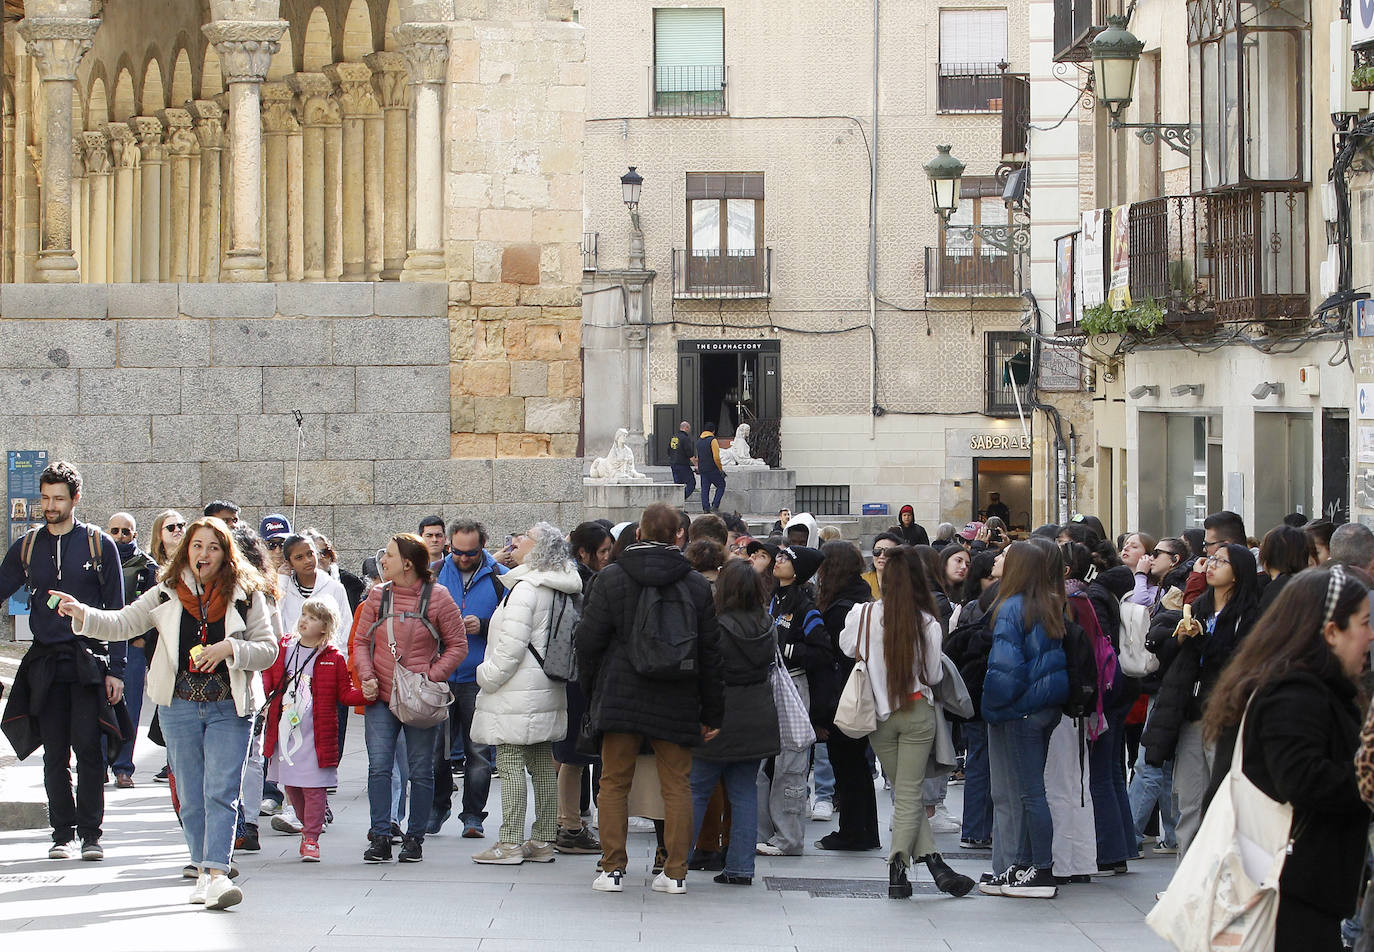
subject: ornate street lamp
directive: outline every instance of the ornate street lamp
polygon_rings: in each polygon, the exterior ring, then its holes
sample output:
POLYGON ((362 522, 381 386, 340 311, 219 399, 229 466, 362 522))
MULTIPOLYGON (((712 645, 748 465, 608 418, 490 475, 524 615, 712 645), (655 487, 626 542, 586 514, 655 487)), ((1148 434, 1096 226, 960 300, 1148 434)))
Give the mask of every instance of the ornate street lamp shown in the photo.
POLYGON ((1127 123, 1120 121, 1120 115, 1133 99, 1133 91, 1139 60, 1145 44, 1128 30, 1126 16, 1112 15, 1107 18, 1108 27, 1088 44, 1092 61, 1096 99, 1108 108, 1110 129, 1131 129, 1147 145, 1161 138, 1170 148, 1188 156, 1195 136, 1187 124, 1127 123))
POLYGON ((623 200, 629 211, 632 227, 629 245, 629 267, 634 270, 645 270, 645 248, 638 210, 643 181, 643 177, 637 172, 636 167, 631 166, 626 174, 620 177, 623 200))
POLYGON ((931 186, 933 204, 936 214, 946 223, 957 208, 961 187, 961 179, 966 165, 951 155, 952 145, 937 146, 937 156, 923 165, 931 186))

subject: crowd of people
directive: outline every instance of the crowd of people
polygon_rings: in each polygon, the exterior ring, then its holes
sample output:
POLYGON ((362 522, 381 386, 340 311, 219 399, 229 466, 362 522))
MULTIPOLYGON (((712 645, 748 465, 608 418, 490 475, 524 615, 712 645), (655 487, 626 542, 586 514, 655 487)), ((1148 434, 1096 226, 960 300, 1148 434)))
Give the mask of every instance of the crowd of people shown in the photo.
POLYGON ((623 891, 631 820, 653 824, 655 892, 685 893, 689 869, 713 872, 719 885, 751 886, 756 856, 887 849, 890 897, 908 898, 919 866, 942 893, 1049 899, 1064 885, 1127 872, 1144 851, 1181 855, 1190 849, 1240 740, 1244 775, 1269 798, 1293 805, 1294 831, 1280 885, 1277 948, 1339 948, 1342 926, 1356 931, 1374 786, 1374 725, 1365 720, 1374 532, 1293 517, 1254 540, 1237 514, 1220 511, 1170 537, 1135 530, 1111 539, 1092 515, 1015 538, 1000 515, 928 535, 909 508, 871 542, 871 556, 807 514, 781 513, 771 532, 754 537, 739 517, 650 505, 636 523, 585 522, 568 531, 540 521, 494 545, 480 521, 429 517, 413 532, 397 530, 353 576, 323 534, 269 514, 254 533, 231 502, 215 501, 190 523, 172 509, 157 516, 145 551, 132 515, 112 514, 107 532, 75 520, 82 479, 68 463, 54 463, 41 477, 44 524, 13 544, 0 567, 0 594, 29 590, 33 638, 5 713, 5 729, 22 757, 42 746, 55 859, 100 860, 104 779, 134 785, 133 745, 144 692, 157 709, 148 737, 165 745, 173 802, 187 842, 193 902, 218 910, 242 901, 234 857, 260 848, 259 821, 298 837, 301 861, 319 863, 349 717, 360 710, 367 758, 367 863, 422 862, 424 841, 451 820, 456 795, 462 838, 484 839, 492 770, 501 780, 501 825, 476 864, 551 862, 557 854, 599 854, 593 889, 623 891), (992 861, 977 883, 945 862, 934 835, 958 832, 960 849, 992 861), (893 802, 890 832, 879 828, 877 798, 885 785, 893 802), (835 828, 808 846, 807 821, 836 818, 835 828), (961 816, 944 806, 950 783, 963 783, 961 816), (76 753, 75 797, 67 764, 76 753))

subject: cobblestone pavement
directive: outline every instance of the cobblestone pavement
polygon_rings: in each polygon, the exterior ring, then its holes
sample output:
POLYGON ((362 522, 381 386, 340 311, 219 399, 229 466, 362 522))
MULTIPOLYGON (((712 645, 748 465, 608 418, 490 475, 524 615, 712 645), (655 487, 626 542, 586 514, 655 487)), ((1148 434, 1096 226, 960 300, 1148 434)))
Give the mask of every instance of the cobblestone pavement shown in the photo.
MULTIPOLYGON (((828 854, 810 848, 804 857, 759 858, 753 888, 717 886, 709 873, 692 873, 684 897, 649 891, 653 835, 631 834, 631 868, 624 894, 592 892, 595 856, 560 856, 555 863, 496 867, 474 865, 469 857, 489 844, 499 821, 499 787, 492 790, 487 840, 461 840, 455 823, 426 840, 423 864, 365 866, 361 861, 368 812, 364 785, 366 762, 360 718, 354 721, 341 771, 340 792, 332 800, 337 820, 321 840, 323 863, 300 864, 296 837, 275 833, 263 822, 261 853, 238 856, 245 902, 228 912, 209 912, 186 903, 191 884, 180 876, 186 856, 165 787, 151 782, 163 751, 141 743, 135 790, 107 789, 105 862, 48 861, 46 831, 0 832, 0 946, 9 952, 97 949, 101 952, 145 952, 156 949, 376 952, 388 948, 441 952, 516 950, 738 950, 850 952, 858 945, 925 950, 1147 951, 1167 948, 1142 922, 1157 890, 1164 888, 1175 863, 1171 856, 1146 856, 1126 875, 1061 888, 1057 900, 1019 900, 981 896, 952 899, 936 894, 923 868, 916 878, 917 895, 905 903, 885 899, 886 867, 880 854, 828 854)), ((989 855, 961 851, 956 833, 936 837, 952 865, 975 878, 990 866, 989 855)), ((9 788, 42 788, 38 758, 2 769, 9 788)), ((948 805, 957 814, 961 787, 952 786, 948 805)), ((834 826, 813 821, 811 840, 834 826)), ((878 794, 885 827, 888 797, 878 794)))

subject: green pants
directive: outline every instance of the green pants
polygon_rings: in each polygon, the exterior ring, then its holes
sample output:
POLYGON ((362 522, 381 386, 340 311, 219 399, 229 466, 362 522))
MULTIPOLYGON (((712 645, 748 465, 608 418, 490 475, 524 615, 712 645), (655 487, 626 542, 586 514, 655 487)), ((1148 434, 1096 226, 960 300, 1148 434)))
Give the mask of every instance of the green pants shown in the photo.
POLYGON ((534 787, 535 815, 531 839, 546 842, 555 840, 557 829, 557 780, 550 742, 530 745, 497 744, 496 767, 500 778, 503 819, 499 832, 499 842, 519 845, 524 839, 527 804, 526 771, 534 787))
POLYGON ((923 802, 922 787, 936 734, 936 716, 930 700, 923 696, 891 714, 869 737, 870 743, 892 785, 894 800, 893 826, 889 862, 900 861, 905 865, 935 852, 936 848, 923 802))

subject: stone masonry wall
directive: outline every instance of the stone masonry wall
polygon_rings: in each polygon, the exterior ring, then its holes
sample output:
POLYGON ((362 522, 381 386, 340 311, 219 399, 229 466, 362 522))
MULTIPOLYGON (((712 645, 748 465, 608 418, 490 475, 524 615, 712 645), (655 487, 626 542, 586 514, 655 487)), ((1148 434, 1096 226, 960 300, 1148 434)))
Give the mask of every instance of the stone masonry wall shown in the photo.
POLYGON ((298 510, 294 524, 317 527, 331 537, 345 564, 353 570, 395 530, 415 531, 421 517, 433 512, 482 518, 495 537, 545 518, 568 529, 582 517, 581 464, 572 458, 455 458, 454 446, 473 428, 451 395, 452 380, 467 375, 466 365, 451 361, 471 347, 466 323, 450 324, 448 292, 443 284, 350 283, 342 284, 262 284, 0 285, 0 449, 43 449, 77 464, 86 480, 78 516, 104 525, 110 513, 123 508, 135 513, 145 543, 156 511, 171 506, 192 517, 213 497, 235 500, 254 527, 266 512, 298 510), (298 494, 295 498, 297 434, 292 409, 304 414, 298 494))

